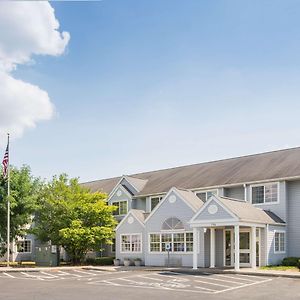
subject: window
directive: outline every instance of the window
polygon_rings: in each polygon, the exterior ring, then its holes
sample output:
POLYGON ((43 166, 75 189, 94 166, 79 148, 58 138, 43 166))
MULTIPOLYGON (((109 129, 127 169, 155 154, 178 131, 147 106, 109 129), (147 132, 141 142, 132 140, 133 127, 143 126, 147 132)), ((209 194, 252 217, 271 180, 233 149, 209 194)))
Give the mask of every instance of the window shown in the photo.
POLYGON ((127 201, 120 201, 118 202, 114 202, 111 204, 117 207, 117 208, 113 213, 113 215, 126 215, 128 211, 127 205, 127 201))
POLYGON ((121 235, 121 252, 132 252, 134 253, 141 252, 141 234, 129 234, 127 235, 121 235))
POLYGON ((215 195, 217 195, 217 190, 211 190, 209 191, 204 191, 198 192, 195 194, 199 197, 198 198, 205 202, 214 194, 215 195))
POLYGON ((22 241, 18 241, 17 246, 17 251, 20 253, 31 253, 31 240, 24 240, 22 241))
POLYGON ((160 252, 160 234, 151 234, 150 237, 150 252, 160 252))
POLYGON ((174 252, 183 252, 185 251, 184 234, 185 233, 174 233, 173 236, 173 242, 174 252))
POLYGON ((274 203, 278 202, 278 183, 273 183, 271 184, 259 185, 251 187, 252 195, 252 203, 255 204, 274 203))
POLYGON ((150 198, 151 204, 151 211, 155 208, 162 199, 164 197, 160 196, 156 196, 158 197, 152 197, 150 198))
POLYGON ((154 233, 150 234, 149 245, 149 250, 154 253, 167 252, 166 245, 170 243, 170 252, 176 253, 185 252, 192 252, 193 250, 193 233, 191 232, 176 232, 172 233, 154 233))
POLYGON ((193 233, 189 232, 190 233, 186 233, 186 251, 189 252, 193 251, 193 233))
POLYGON ((178 218, 174 217, 168 219, 163 223, 162 228, 162 230, 173 230, 184 229, 184 225, 183 224, 178 218))
POLYGON ((274 250, 275 253, 284 253, 285 251, 285 232, 275 232, 274 250))
POLYGON ((161 246, 162 252, 166 252, 167 250, 166 244, 167 246, 167 244, 171 244, 170 251, 171 253, 172 251, 172 234, 162 234, 161 237, 161 242, 162 240, 161 246))

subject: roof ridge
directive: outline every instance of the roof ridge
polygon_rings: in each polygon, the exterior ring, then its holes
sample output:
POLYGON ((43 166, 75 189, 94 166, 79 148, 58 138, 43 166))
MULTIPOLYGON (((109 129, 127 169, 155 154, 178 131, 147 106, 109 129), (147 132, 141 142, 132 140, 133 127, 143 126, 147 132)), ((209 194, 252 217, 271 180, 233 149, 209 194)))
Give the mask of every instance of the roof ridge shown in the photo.
POLYGON ((296 147, 288 148, 273 150, 265 152, 258 152, 258 153, 242 155, 234 157, 225 158, 214 160, 201 162, 199 163, 195 163, 184 165, 173 167, 156 170, 148 171, 139 173, 135 173, 127 176, 132 176, 144 174, 152 173, 169 170, 188 167, 194 166, 219 162, 237 159, 250 157, 257 156, 261 155, 274 153, 284 151, 288 151, 298 149, 300 149, 300 145, 296 147))

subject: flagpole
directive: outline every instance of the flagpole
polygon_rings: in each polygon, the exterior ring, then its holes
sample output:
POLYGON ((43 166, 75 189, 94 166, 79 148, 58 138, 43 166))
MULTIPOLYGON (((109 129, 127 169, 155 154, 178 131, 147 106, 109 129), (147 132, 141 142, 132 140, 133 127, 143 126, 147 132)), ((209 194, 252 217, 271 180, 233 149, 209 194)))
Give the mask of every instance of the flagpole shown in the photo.
MULTIPOLYGON (((8 158, 7 175, 7 197, 8 195, 7 200, 7 267, 9 267, 10 257, 10 173, 9 160, 9 156, 8 154, 8 158)), ((9 146, 9 139, 10 137, 8 132, 8 134, 8 148, 9 146)))

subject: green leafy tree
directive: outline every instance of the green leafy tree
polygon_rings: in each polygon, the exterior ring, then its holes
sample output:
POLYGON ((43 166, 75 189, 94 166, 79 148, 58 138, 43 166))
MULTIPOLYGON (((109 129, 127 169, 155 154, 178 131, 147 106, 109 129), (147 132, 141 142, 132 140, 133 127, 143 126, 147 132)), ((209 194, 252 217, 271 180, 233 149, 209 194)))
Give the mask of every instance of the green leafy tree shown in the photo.
MULTIPOLYGON (((30 166, 24 166, 19 169, 11 166, 10 173, 10 205, 11 209, 10 228, 10 240, 24 236, 28 231, 28 224, 30 224, 35 210, 39 192, 43 184, 39 178, 34 178, 31 174, 30 166)), ((7 248, 6 242, 7 238, 7 188, 7 179, 4 179, 1 171, 0 182, 0 255, 5 255, 7 248)))
POLYGON ((101 244, 105 243, 109 244, 114 234, 114 229, 116 222, 112 214, 115 209, 113 206, 108 206, 106 201, 107 195, 99 192, 93 193, 79 184, 77 179, 70 179, 64 174, 57 177, 53 177, 52 181, 45 185, 40 195, 38 202, 38 208, 35 219, 35 227, 32 232, 41 240, 45 242, 49 241, 53 244, 64 247, 75 264, 82 261, 88 251, 101 251, 101 244))

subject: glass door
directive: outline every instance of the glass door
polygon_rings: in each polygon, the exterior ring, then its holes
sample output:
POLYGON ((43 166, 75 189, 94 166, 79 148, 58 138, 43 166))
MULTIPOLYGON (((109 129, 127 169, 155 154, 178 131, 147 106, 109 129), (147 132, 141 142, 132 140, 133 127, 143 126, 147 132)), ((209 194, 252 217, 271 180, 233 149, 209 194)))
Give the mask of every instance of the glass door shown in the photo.
POLYGON ((234 254, 233 253, 233 231, 229 229, 230 230, 225 230, 225 238, 224 236, 225 245, 224 250, 225 248, 224 259, 224 265, 227 266, 232 266, 233 264, 234 259, 233 258, 234 254))
POLYGON ((240 242, 240 265, 243 266, 250 266, 250 238, 251 238, 250 234, 250 230, 247 230, 241 229, 239 234, 240 242))

